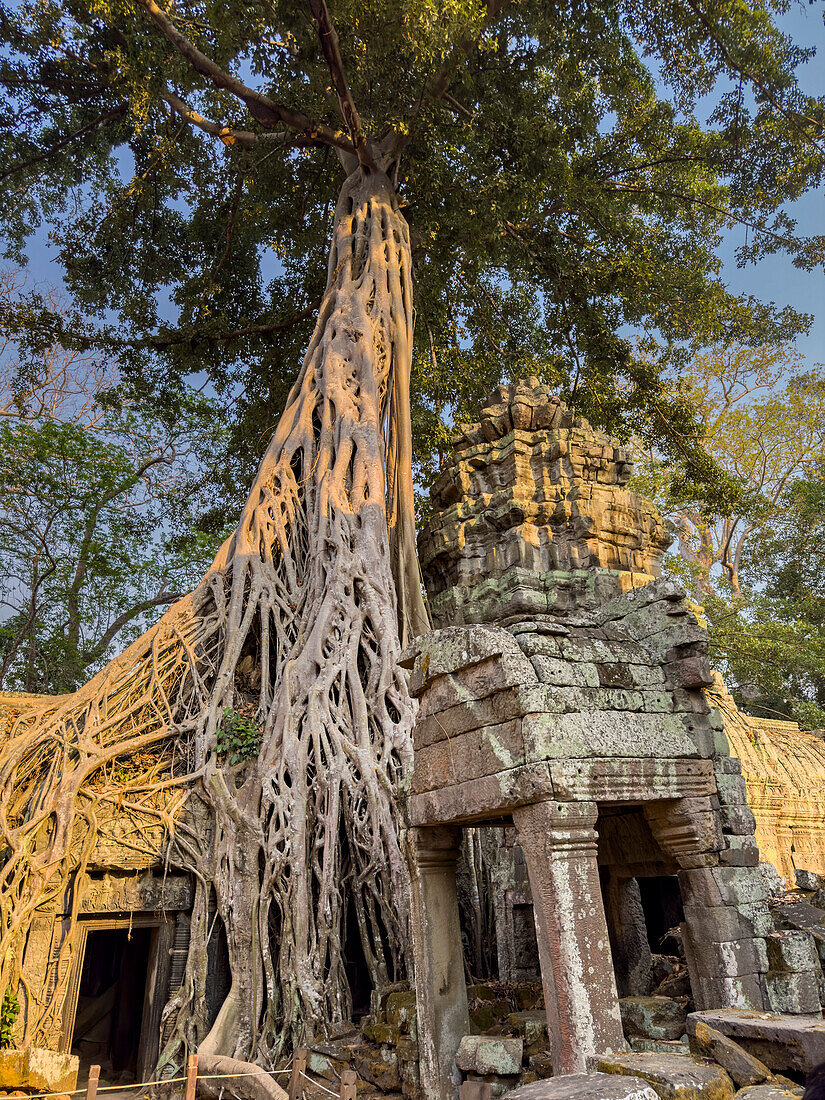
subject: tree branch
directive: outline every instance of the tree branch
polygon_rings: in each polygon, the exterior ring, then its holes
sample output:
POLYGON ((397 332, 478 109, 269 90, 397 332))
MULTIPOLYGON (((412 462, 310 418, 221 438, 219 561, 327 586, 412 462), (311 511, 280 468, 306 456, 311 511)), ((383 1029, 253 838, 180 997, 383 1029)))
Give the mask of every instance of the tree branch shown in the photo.
POLYGON ((476 37, 466 39, 460 42, 454 50, 441 70, 425 88, 424 95, 434 100, 446 99, 453 106, 457 106, 456 101, 446 95, 451 77, 461 58, 462 52, 466 57, 476 49, 483 33, 485 32, 510 0, 488 0, 487 6, 481 29, 476 37))
POLYGON ((0 174, 0 182, 7 177, 46 160, 59 151, 86 134, 113 119, 119 117, 125 113, 128 105, 124 104, 103 114, 67 136, 61 141, 40 154, 11 167, 0 174))
POLYGON ((177 592, 161 592, 155 596, 144 601, 121 613, 110 625, 92 649, 82 651, 82 659, 86 667, 99 659, 104 653, 121 629, 129 623, 132 619, 153 607, 174 603, 186 594, 177 592))
POLYGON ((309 0, 309 7, 317 23, 322 50, 338 97, 342 116, 345 122, 361 166, 369 171, 374 171, 377 167, 363 132, 360 117, 356 107, 347 81, 338 37, 325 0, 309 0))
POLYGON ((208 78, 214 86, 230 92, 244 103, 254 119, 267 128, 283 124, 314 142, 331 145, 353 153, 355 147, 345 134, 311 118, 303 113, 276 103, 268 97, 250 88, 237 78, 226 72, 178 31, 173 22, 154 0, 136 0, 167 39, 198 73, 208 78))

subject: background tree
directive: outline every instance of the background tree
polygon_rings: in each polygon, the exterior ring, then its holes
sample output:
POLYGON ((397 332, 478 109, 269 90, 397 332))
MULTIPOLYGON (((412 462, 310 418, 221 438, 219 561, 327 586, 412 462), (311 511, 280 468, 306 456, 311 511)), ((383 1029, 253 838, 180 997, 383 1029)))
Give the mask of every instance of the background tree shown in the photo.
POLYGON ((114 755, 131 762, 135 790, 189 784, 212 827, 177 822, 169 859, 197 874, 186 981, 167 1009, 176 1026, 163 1060, 179 1059, 183 1043, 198 1047, 203 1064, 218 1054, 267 1062, 350 1011, 343 952, 350 904, 374 983, 403 969, 406 943, 396 795, 410 764, 411 705, 398 663, 401 643, 426 625, 413 544, 410 384, 415 339, 421 455, 425 460, 443 425, 477 389, 522 364, 526 345, 547 364, 542 373, 599 423, 655 438, 707 497, 712 469, 697 446, 692 409, 617 334, 624 324, 658 333, 667 341, 772 341, 805 327, 804 317, 729 295, 717 277, 713 249, 725 227, 743 221, 754 231, 744 259, 787 247, 801 265, 819 262, 823 242, 799 240, 782 206, 822 177, 823 103, 800 93, 793 70, 811 55, 782 37, 761 4, 636 3, 420 2, 341 0, 332 17, 324 0, 262 5, 195 3, 166 10, 151 0, 56 4, 46 1, 3 13, 9 54, 0 74, 15 132, 3 131, 3 207, 12 255, 41 217, 51 227, 77 311, 60 318, 35 294, 6 318, 35 354, 43 343, 117 350, 136 390, 169 408, 194 370, 203 371, 219 396, 242 390, 236 449, 254 453, 277 408, 284 407, 236 529, 195 591, 70 699, 22 718, 0 756, 0 789, 16 792, 5 830, 12 857, 0 872, 5 974, 37 895, 66 888, 67 847, 86 828, 47 762, 71 745, 72 788, 92 800, 103 796, 88 784, 114 755), (203 1016, 211 892, 226 932, 233 983, 214 1023, 203 1016), (220 756, 220 718, 239 704, 252 709, 260 729, 260 755, 235 766, 220 756), (140 753, 155 753, 149 784, 140 753), (709 122, 698 115, 708 96, 715 102, 709 122), (667 75, 662 91, 644 58, 667 75), (331 230, 326 285, 320 270, 331 230))
MULTIPOLYGON (((76 689, 101 663, 139 634, 159 609, 176 601, 198 581, 218 546, 214 538, 198 530, 196 516, 203 507, 202 488, 212 454, 221 446, 222 430, 213 401, 190 399, 187 414, 173 427, 123 398, 116 369, 95 354, 71 352, 54 345, 46 350, 39 368, 22 361, 8 333, 0 352, 0 684, 3 688, 48 693, 76 689)), ((17 301, 27 282, 21 273, 10 269, 0 273, 0 301, 17 301)), ((56 311, 62 308, 58 294, 47 292, 56 311)))
POLYGON ((650 448, 642 455, 637 474, 638 487, 656 497, 659 507, 674 523, 675 542, 665 568, 689 586, 703 607, 710 631, 711 653, 741 707, 754 713, 796 719, 808 728, 825 725, 825 645, 822 638, 823 614, 819 533, 825 480, 825 372, 821 366, 807 368, 792 344, 760 348, 722 347, 694 356, 674 384, 696 407, 704 447, 732 483, 731 506, 722 513, 706 500, 690 494, 677 474, 650 448))
POLYGON ((812 468, 808 478, 796 480, 785 488, 778 504, 748 539, 741 566, 742 595, 734 601, 711 595, 706 604, 717 662, 743 709, 763 717, 796 720, 806 729, 825 729, 825 556, 823 552, 825 528, 825 467, 812 468))
POLYGON ((780 515, 787 506, 789 488, 808 473, 821 467, 825 454, 825 369, 818 365, 808 370, 792 343, 766 347, 718 346, 694 355, 673 381, 674 389, 695 408, 699 429, 698 440, 729 481, 731 506, 720 515, 711 502, 694 494, 671 464, 652 447, 645 449, 639 468, 639 487, 651 493, 674 523, 680 559, 685 565, 698 600, 713 594, 721 583, 734 599, 743 597, 739 571, 750 538, 780 515))

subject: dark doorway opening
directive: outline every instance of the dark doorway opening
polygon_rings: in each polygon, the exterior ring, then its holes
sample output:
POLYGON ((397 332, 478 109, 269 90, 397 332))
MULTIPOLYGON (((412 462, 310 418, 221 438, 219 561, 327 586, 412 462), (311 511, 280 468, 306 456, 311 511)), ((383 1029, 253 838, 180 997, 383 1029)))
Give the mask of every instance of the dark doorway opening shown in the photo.
POLYGON ((372 987, 372 982, 366 957, 361 939, 361 933, 354 900, 350 895, 347 904, 344 933, 344 951, 345 969, 352 1000, 352 1015, 354 1022, 369 1013, 372 987))
POLYGON ((88 932, 80 980, 72 1044, 72 1050, 84 1064, 99 1064, 104 1074, 123 1079, 134 1079, 137 1073, 144 1008, 154 929, 149 927, 95 929, 88 932))
POLYGON ((680 944, 670 933, 684 921, 684 909, 678 880, 675 875, 643 877, 638 879, 641 900, 650 948, 655 953, 674 955, 680 954, 680 944))

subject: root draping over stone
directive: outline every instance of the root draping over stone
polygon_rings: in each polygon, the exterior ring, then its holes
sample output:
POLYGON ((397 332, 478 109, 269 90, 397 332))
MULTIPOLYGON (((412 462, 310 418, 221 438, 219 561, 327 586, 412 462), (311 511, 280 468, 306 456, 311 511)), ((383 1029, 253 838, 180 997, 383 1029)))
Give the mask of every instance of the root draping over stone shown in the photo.
MULTIPOLYGON (((311 344, 237 526, 198 588, 74 695, 33 706, 18 716, 0 750, 2 986, 19 982, 22 944, 36 907, 69 898, 70 931, 79 905, 76 885, 93 861, 100 818, 115 811, 132 815, 138 829, 158 829, 169 866, 190 871, 196 883, 185 981, 164 1012, 169 1035, 160 1067, 180 1066, 183 1048, 267 1065, 351 1011, 344 955, 345 935, 358 935, 374 984, 393 979, 406 965, 405 871, 398 840, 396 794, 410 766, 413 708, 397 661, 402 640, 426 626, 414 546, 408 393, 413 315, 408 231, 386 174, 357 170, 345 181, 336 211, 326 291, 311 344), (206 946, 217 917, 223 925, 231 970, 231 987, 212 1027, 205 1016, 206 946), (227 708, 246 717, 260 732, 260 752, 235 763, 217 747, 227 708)), ((29 1041, 49 1030, 48 1004, 59 1006, 63 997, 24 987, 29 1041)), ((71 930, 60 949, 67 962, 73 946, 71 930)))

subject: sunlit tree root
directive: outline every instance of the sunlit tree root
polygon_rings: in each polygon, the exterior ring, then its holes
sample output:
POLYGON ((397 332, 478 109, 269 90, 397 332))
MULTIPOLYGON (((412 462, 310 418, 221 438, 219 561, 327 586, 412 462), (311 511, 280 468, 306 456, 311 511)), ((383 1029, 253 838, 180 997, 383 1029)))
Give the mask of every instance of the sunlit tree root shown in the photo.
MULTIPOLYGON (((93 808, 116 793, 121 802, 136 799, 164 822, 168 864, 191 871, 196 885, 185 982, 166 1009, 168 1041, 160 1066, 180 1065, 183 1045, 217 1056, 269 1064, 350 1012, 344 953, 347 912, 353 912, 373 983, 391 980, 406 965, 405 869, 399 846, 395 794, 410 766, 413 708, 397 660, 402 639, 425 626, 413 541, 408 398, 412 313, 408 232, 386 175, 358 170, 344 184, 336 211, 327 289, 305 361, 250 494, 238 527, 195 592, 171 608, 158 624, 75 695, 20 716, 0 752, 0 826, 11 853, 0 873, 4 983, 20 978, 19 949, 35 905, 67 888, 88 862, 98 828, 93 808), (204 1015, 207 943, 213 924, 211 902, 225 930, 232 978, 230 991, 211 1030, 204 1015), (251 715, 261 731, 260 751, 255 758, 231 765, 216 749, 226 707, 251 715), (166 805, 175 786, 190 792, 185 813, 171 813, 166 805)), ((45 1004, 31 1004, 27 1031, 33 1039, 46 1022, 45 1004)))

